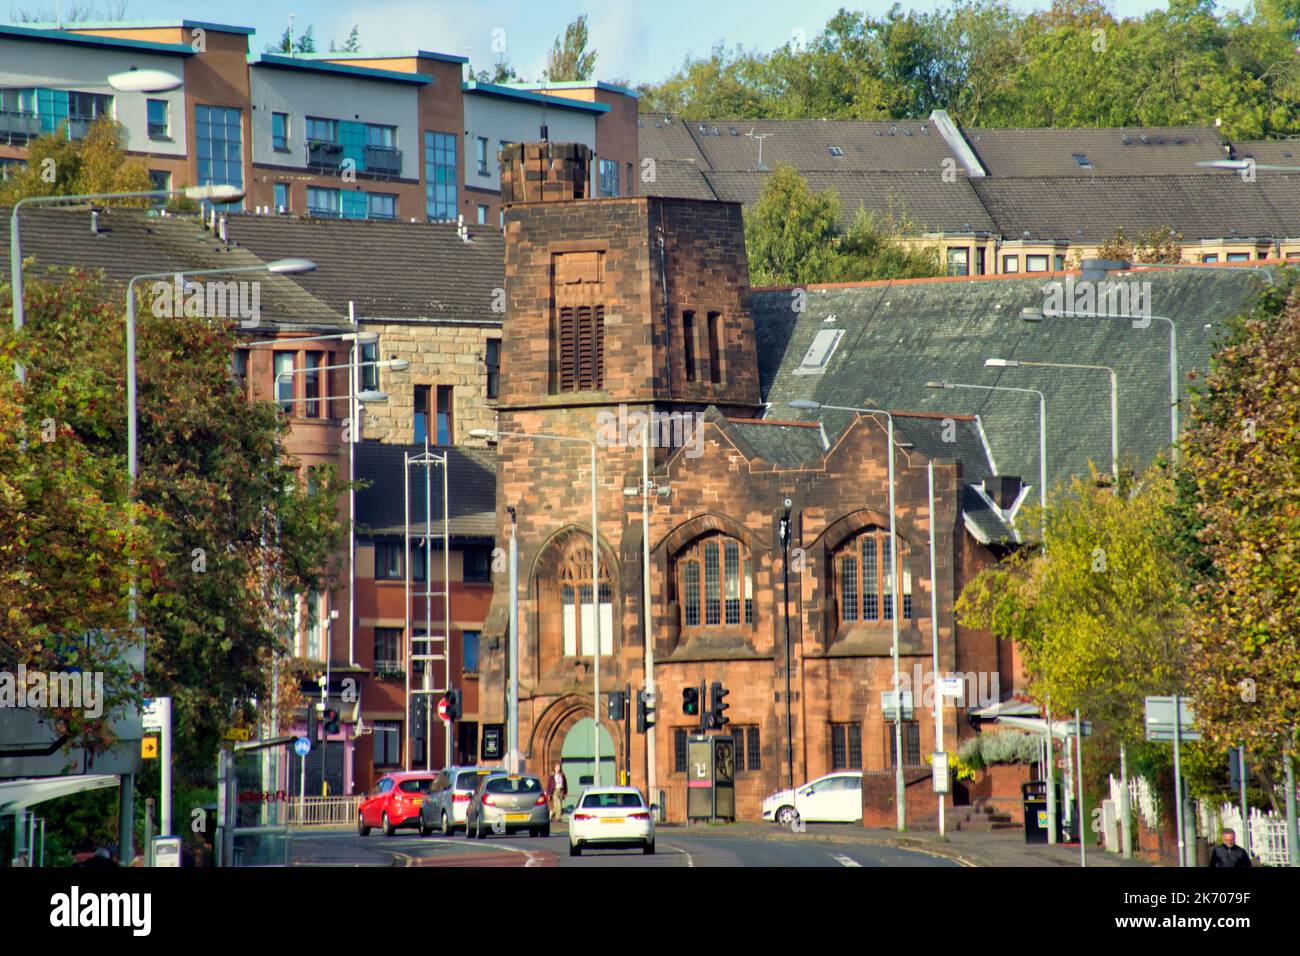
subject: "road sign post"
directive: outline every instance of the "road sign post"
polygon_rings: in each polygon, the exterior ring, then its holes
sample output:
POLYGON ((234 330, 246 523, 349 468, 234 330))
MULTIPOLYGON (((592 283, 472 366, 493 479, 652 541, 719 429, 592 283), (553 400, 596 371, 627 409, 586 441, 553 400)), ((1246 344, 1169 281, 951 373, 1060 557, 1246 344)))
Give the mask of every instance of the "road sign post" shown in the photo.
POLYGON ((1180 752, 1182 740, 1200 740, 1200 733, 1195 728, 1195 715, 1188 701, 1179 695, 1167 696, 1150 696, 1145 699, 1145 717, 1146 739, 1150 741, 1173 741, 1175 803, 1179 867, 1188 867, 1188 851, 1184 823, 1184 812, 1180 752))

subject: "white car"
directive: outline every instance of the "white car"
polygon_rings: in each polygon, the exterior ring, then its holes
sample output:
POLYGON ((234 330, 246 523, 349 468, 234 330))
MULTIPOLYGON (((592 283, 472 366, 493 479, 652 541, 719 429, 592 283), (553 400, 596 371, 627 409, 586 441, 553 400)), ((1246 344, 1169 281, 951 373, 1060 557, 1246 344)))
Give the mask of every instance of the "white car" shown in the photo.
POLYGON ((655 839, 654 806, 646 804, 639 790, 633 787, 602 787, 585 789, 574 808, 569 821, 569 847, 571 856, 579 856, 585 847, 640 847, 644 854, 655 854, 655 839))
POLYGON ((787 789, 765 798, 762 807, 762 817, 787 826, 797 822, 862 822, 862 775, 860 771, 840 771, 816 779, 792 791, 787 789))

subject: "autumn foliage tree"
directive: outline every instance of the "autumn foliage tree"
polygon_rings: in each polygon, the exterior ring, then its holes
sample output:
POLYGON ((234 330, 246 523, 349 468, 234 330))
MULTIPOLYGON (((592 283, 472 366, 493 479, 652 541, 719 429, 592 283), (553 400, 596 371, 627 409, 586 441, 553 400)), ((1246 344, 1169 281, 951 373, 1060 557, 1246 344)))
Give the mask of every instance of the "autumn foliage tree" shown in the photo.
MULTIPOLYGON (((68 138, 65 124, 54 132, 37 138, 29 144, 27 164, 22 171, 0 186, 0 205, 11 205, 19 199, 30 196, 84 195, 144 191, 154 188, 146 168, 140 160, 128 156, 123 147, 123 128, 106 115, 91 124, 85 137, 79 140, 68 138)), ((117 200, 120 205, 149 205, 149 199, 117 200)))

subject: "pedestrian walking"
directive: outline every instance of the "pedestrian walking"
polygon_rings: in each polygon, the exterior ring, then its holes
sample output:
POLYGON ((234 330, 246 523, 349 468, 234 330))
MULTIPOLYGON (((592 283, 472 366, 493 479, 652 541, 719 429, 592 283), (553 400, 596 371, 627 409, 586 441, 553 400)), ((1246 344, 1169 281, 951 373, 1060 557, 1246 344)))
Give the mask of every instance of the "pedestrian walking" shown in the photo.
POLYGON ((1239 846, 1235 844, 1235 830, 1225 828, 1222 832, 1222 843, 1212 849, 1210 856, 1209 868, 1221 867, 1238 868, 1252 866, 1249 854, 1239 846))
POLYGON ((553 773, 547 777, 545 790, 550 809, 551 819, 558 822, 562 817, 564 800, 567 795, 567 779, 561 768, 561 764, 555 763, 553 773))

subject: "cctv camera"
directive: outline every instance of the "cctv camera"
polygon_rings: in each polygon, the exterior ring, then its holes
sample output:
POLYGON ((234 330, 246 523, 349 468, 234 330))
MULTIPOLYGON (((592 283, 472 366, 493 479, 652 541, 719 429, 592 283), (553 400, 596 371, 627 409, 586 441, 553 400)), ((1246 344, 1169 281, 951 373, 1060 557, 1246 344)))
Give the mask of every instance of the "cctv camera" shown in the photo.
POLYGON ((785 508, 788 510, 792 507, 792 500, 789 498, 785 498, 783 503, 785 508))

